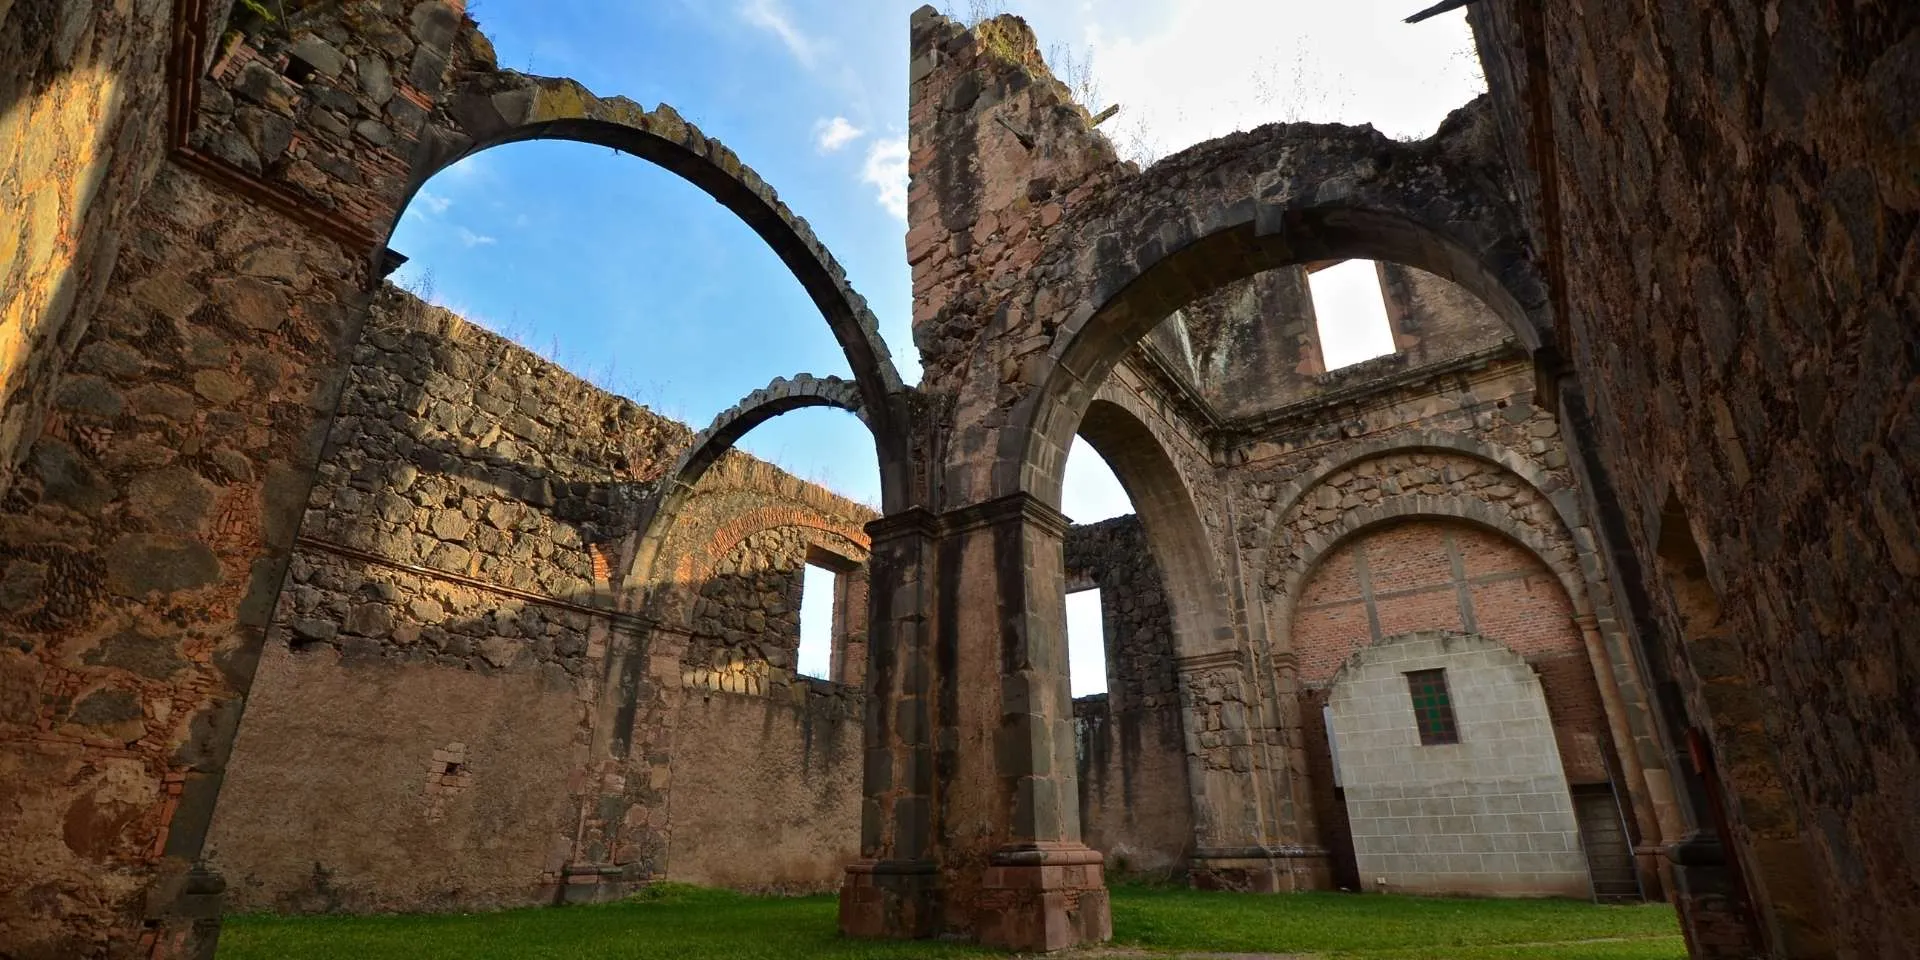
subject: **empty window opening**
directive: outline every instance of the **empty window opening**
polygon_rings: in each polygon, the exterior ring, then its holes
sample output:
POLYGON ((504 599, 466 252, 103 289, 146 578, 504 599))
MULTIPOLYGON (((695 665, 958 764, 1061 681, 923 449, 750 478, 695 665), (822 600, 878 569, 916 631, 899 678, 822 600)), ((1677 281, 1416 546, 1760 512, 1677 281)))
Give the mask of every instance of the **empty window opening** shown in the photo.
POLYGON ((1458 729, 1443 668, 1410 672, 1406 674, 1420 738, 1422 745, 1456 744, 1460 742, 1458 729))
POLYGON ((1106 652, 1101 592, 1098 587, 1070 593, 1066 596, 1068 663, 1071 696, 1076 698, 1107 693, 1106 652))
POLYGON ((1319 268, 1309 267, 1308 282, 1314 310, 1324 369, 1330 371, 1397 352, 1377 268, 1373 260, 1342 260, 1319 268))
POLYGON ((830 678, 837 590, 837 573, 830 569, 810 562, 805 564, 800 609, 800 638, 796 661, 796 673, 822 679, 830 678))

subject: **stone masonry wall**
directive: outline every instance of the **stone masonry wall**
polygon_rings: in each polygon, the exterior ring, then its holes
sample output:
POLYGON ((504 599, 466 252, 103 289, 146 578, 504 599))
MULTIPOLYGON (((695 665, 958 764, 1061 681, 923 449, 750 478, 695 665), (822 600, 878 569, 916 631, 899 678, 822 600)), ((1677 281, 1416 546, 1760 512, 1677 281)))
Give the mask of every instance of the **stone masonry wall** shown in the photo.
MULTIPOLYGON (((481 908, 550 901, 577 861, 608 862, 633 879, 666 875, 712 882, 819 889, 849 854, 857 824, 858 691, 791 685, 801 571, 810 540, 774 519, 731 544, 694 585, 701 599, 683 661, 728 659, 724 683, 676 671, 668 711, 639 718, 627 738, 650 746, 611 768, 594 763, 592 748, 618 718, 619 690, 606 686, 610 649, 638 642, 644 658, 681 645, 674 633, 652 631, 623 610, 615 572, 643 495, 693 435, 687 428, 596 389, 511 343, 389 286, 375 301, 315 484, 209 843, 210 859, 233 884, 229 902, 237 909, 383 911, 481 908), (756 878, 726 866, 750 858, 738 837, 777 838, 782 868, 756 878), (582 808, 602 809, 613 781, 621 814, 591 820, 592 850, 578 848, 582 808), (786 672, 776 691, 767 667, 778 662, 786 672), (732 777, 717 790, 708 770, 732 777), (758 735, 737 736, 750 716, 758 735)), ((762 496, 798 482, 762 465, 717 469, 712 486, 762 496)), ((678 522, 691 530, 718 522, 698 495, 678 522)), ((865 558, 858 544, 839 543, 851 563, 865 558)))
POLYGON ((1074 700, 1082 830, 1087 845, 1106 854, 1110 871, 1181 871, 1192 844, 1192 820, 1186 744, 1174 657, 1173 627, 1161 578, 1138 518, 1130 515, 1069 529, 1064 545, 1065 569, 1070 585, 1088 583, 1100 589, 1108 682, 1107 693, 1074 700))
POLYGON ((254 671, 248 648, 267 625, 322 438, 311 426, 338 394, 336 359, 353 337, 364 267, 337 247, 169 165, 158 174, 132 221, 112 280, 71 366, 53 388, 53 408, 0 512, 1 629, 12 643, 0 656, 0 774, 20 799, 0 812, 0 830, 22 842, 0 846, 1 942, 69 957, 128 947, 142 935, 143 919, 181 892, 187 864, 179 851, 197 849, 220 779, 223 739, 238 717, 234 692, 254 671))
POLYGON ((164 145, 164 111, 153 108, 164 99, 168 4, 156 0, 118 5, 10 0, 0 4, 0 293, 0 497, 10 488, 21 459, 36 437, 60 371, 72 356, 103 294, 142 191, 153 176, 164 145))
MULTIPOLYGON (((1619 771, 1662 770, 1663 763, 1647 695, 1623 626, 1612 609, 1604 571, 1586 545, 1592 535, 1570 488, 1571 478, 1557 420, 1533 403, 1533 378, 1526 364, 1484 356, 1464 366, 1434 366, 1383 379, 1370 396, 1352 400, 1330 397, 1309 416, 1306 409, 1247 433, 1244 464, 1230 474, 1241 498, 1241 548, 1264 560, 1248 573, 1260 578, 1264 620, 1284 647, 1303 728, 1325 702, 1320 690, 1341 661, 1368 642, 1412 629, 1478 629, 1520 646, 1546 677, 1564 769, 1579 782, 1608 782, 1619 771), (1357 560, 1363 550, 1381 569, 1362 572, 1357 560)), ((1635 837, 1655 837, 1673 829, 1675 814, 1665 776, 1633 773, 1625 784, 1635 837)), ((1310 783, 1316 817, 1331 848, 1341 847, 1347 828, 1335 811, 1333 785, 1321 776, 1310 783)), ((1302 736, 1298 764, 1328 771, 1324 736, 1302 736)), ((1643 858, 1639 867, 1647 890, 1659 888, 1659 865, 1643 858)))
POLYGON ((1196 385, 1222 418, 1256 417, 1395 370, 1416 368, 1497 349, 1510 340, 1511 333, 1493 312, 1461 286, 1426 272, 1400 264, 1382 262, 1375 264, 1396 352, 1343 370, 1327 371, 1321 354, 1317 316, 1303 266, 1264 271, 1183 307, 1179 314, 1189 333, 1197 370, 1196 385))
MULTIPOLYGON (((16 796, 0 829, 21 841, 0 847, 0 945, 56 956, 195 951, 217 930, 218 881, 194 869, 308 488, 368 291, 373 232, 310 215, 272 188, 188 148, 195 77, 211 59, 202 4, 21 3, 0 8, 0 42, 8 85, 0 120, 34 182, 7 181, 32 192, 33 217, 0 216, 18 234, 39 281, 9 266, 0 342, 8 343, 3 425, 9 463, 27 459, 0 505, 4 631, 13 644, 0 660, 0 778, 16 796), (61 257, 76 265, 65 285, 46 271, 61 257), (168 163, 155 165, 163 123, 171 146, 168 163), (71 254, 45 255, 49 230, 71 254), (112 166, 87 166, 111 142, 112 166), (31 117, 40 137, 11 132, 31 117), (104 283, 90 320, 85 301, 104 283), (21 75, 40 85, 21 98, 21 75), (125 213, 116 237, 107 220, 125 213)), ((380 10, 358 4, 349 32, 382 18, 380 10)), ((406 156, 413 130, 398 124, 394 150, 406 156)), ((14 262, 12 235, 0 247, 14 262)))
POLYGON ((1728 957, 1755 949, 1781 956, 1911 956, 1920 938, 1920 893, 1910 881, 1920 846, 1920 648, 1911 630, 1920 564, 1920 438, 1916 373, 1920 368, 1920 181, 1920 22, 1911 3, 1757 4, 1717 1, 1646 6, 1476 4, 1469 9, 1513 168, 1554 293, 1564 348, 1586 417, 1592 477, 1647 640, 1689 695, 1685 719, 1702 730, 1728 792, 1732 834, 1749 891, 1761 905, 1762 943, 1742 944, 1738 919, 1695 930, 1694 949, 1728 957), (1688 620, 1679 595, 1710 596, 1716 616, 1688 620))

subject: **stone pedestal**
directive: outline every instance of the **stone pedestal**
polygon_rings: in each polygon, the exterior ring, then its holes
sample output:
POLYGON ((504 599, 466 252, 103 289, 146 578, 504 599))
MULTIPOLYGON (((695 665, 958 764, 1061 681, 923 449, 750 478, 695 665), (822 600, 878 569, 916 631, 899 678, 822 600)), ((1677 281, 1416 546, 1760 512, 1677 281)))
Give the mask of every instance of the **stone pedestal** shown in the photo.
POLYGON ((1189 875, 1191 885, 1197 889, 1261 893, 1277 893, 1331 889, 1332 883, 1329 853, 1324 848, 1297 846, 1293 847, 1204 848, 1197 849, 1190 862, 1189 875))
POLYGON ((1046 952, 1080 944, 1104 942, 1112 937, 1109 895, 1104 885, 1103 854, 1074 842, 1032 844, 996 851, 982 877, 980 891, 973 905, 973 928, 980 943, 1009 950, 1046 952))
POLYGON ((1690 957, 1706 960, 1732 960, 1762 955, 1762 950, 1735 864, 1730 862, 1725 848, 1715 834, 1695 829, 1667 847, 1667 858, 1673 863, 1673 901, 1690 957))
POLYGON ((941 894, 937 864, 931 861, 904 861, 864 860, 848 865, 839 900, 839 925, 842 935, 865 938, 914 939, 928 938, 939 934, 941 894))

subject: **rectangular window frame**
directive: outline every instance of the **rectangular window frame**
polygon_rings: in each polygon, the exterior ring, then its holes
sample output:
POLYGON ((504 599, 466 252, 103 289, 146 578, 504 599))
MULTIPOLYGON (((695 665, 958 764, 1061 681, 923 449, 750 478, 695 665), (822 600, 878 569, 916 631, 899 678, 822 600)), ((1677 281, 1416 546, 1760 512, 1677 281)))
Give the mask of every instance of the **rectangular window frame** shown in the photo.
POLYGON ((1458 721, 1453 707, 1444 667, 1426 670, 1409 671, 1405 673, 1420 743, 1424 746, 1454 745, 1461 742, 1458 721))

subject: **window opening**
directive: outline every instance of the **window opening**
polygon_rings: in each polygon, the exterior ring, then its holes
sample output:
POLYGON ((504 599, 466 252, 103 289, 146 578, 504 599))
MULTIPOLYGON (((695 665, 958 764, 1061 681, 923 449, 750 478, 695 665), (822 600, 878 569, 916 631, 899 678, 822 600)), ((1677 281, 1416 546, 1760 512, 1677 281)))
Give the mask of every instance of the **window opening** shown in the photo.
POLYGON ((802 675, 822 679, 830 678, 833 641, 835 604, 837 593, 837 573, 830 569, 810 562, 805 565, 800 608, 800 637, 796 660, 796 672, 802 675))
POLYGON ((1444 668, 1410 672, 1406 674, 1420 738, 1422 745, 1454 744, 1459 742, 1459 733, 1446 682, 1444 668))
POLYGON ((1397 352, 1375 261, 1352 259, 1316 268, 1309 266, 1308 280, 1324 368, 1330 371, 1397 352))
POLYGON ((1066 598, 1067 622, 1068 661, 1071 696, 1075 698, 1107 693, 1106 651, 1101 592, 1097 587, 1068 594, 1066 598))

